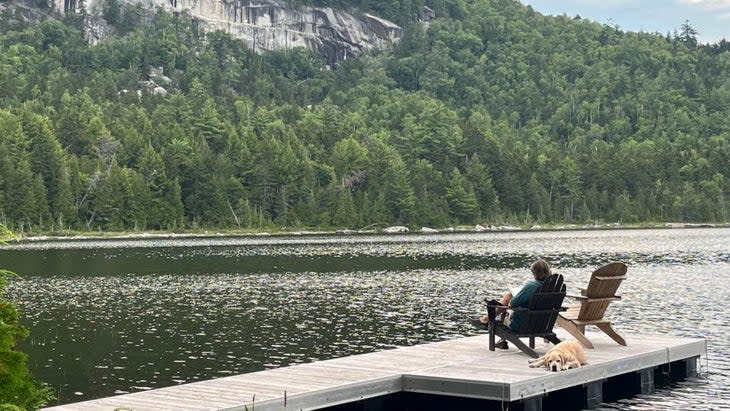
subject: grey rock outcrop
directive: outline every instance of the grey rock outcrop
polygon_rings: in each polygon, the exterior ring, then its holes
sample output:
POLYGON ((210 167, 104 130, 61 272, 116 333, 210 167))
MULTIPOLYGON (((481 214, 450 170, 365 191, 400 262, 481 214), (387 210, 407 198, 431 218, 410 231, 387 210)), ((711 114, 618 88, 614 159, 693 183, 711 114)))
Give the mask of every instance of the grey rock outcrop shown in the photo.
MULTIPOLYGON (((249 44, 255 51, 305 47, 316 50, 323 55, 329 64, 335 65, 349 58, 358 56, 366 51, 381 48, 399 40, 402 34, 402 28, 391 22, 373 15, 352 10, 347 11, 325 7, 290 7, 285 0, 145 0, 141 3, 148 9, 160 7, 172 12, 187 11, 209 31, 220 30, 225 31, 249 44)), ((78 0, 53 0, 57 9, 71 11, 78 7, 78 0)), ((91 13, 98 13, 99 6, 103 0, 87 0, 85 6, 91 13)), ((120 0, 130 4, 137 4, 136 0, 120 0)))

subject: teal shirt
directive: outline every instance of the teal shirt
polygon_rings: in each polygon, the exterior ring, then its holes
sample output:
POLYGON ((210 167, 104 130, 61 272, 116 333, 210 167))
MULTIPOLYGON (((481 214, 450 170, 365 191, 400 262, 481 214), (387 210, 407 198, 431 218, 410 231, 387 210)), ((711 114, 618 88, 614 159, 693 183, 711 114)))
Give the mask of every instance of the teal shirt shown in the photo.
MULTIPOLYGON (((527 308, 533 295, 543 284, 543 282, 536 280, 529 280, 522 288, 510 301, 510 306, 517 307, 527 308)), ((510 325, 510 329, 515 332, 518 331, 524 319, 525 313, 521 311, 514 311, 512 317, 512 321, 510 325)))

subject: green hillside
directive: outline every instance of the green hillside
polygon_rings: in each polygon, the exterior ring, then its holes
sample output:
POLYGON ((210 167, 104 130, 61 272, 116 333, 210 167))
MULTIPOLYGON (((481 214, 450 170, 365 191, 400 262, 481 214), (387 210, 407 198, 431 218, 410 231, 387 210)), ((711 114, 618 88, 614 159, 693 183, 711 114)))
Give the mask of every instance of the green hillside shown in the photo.
POLYGON ((694 29, 687 23, 673 36, 624 32, 619 28, 570 17, 546 17, 513 0, 425 1, 437 17, 427 26, 413 22, 422 16, 423 1, 359 1, 315 2, 337 6, 355 5, 406 25, 405 38, 396 46, 328 69, 319 56, 301 49, 256 54, 223 32, 203 34, 189 17, 156 13, 152 22, 140 23, 140 9, 108 1, 103 14, 116 28, 116 34, 96 45, 86 43, 78 15, 31 25, 6 13, 0 17, 0 222, 20 233, 72 230, 180 230, 184 229, 355 228, 397 225, 444 227, 456 224, 639 222, 725 222, 729 220, 730 174, 730 53, 726 44, 697 45, 694 29))

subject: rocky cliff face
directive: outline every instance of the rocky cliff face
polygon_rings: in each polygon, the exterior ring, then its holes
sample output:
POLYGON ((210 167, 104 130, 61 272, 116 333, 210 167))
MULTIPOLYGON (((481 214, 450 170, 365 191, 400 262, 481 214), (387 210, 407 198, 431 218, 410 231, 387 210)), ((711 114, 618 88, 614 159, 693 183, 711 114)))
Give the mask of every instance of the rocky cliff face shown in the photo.
MULTIPOLYGON (((306 7, 293 8, 288 6, 285 0, 145 0, 144 4, 150 8, 162 7, 172 12, 187 11, 209 30, 223 30, 245 41, 256 51, 298 47, 306 47, 318 51, 333 65, 372 49, 380 48, 398 40, 402 33, 402 29, 394 23, 369 14, 328 8, 306 7)), ((57 10, 75 12, 80 6, 79 0, 54 0, 57 10)), ((85 7, 93 13, 103 0, 86 0, 85 7)), ((138 2, 135 0, 121 0, 133 4, 138 2)))

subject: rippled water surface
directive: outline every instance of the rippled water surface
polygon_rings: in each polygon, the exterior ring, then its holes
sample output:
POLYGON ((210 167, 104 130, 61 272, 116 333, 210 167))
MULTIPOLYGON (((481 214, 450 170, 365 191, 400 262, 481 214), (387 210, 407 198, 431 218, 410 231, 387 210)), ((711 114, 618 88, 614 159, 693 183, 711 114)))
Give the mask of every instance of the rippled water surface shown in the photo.
POLYGON ((700 361, 702 376, 650 394, 604 405, 606 409, 632 410, 675 409, 730 409, 728 390, 730 370, 730 228, 705 229, 572 231, 388 236, 323 236, 148 240, 35 242, 0 248, 0 265, 22 275, 10 283, 6 296, 15 301, 32 335, 20 348, 29 354, 33 374, 54 387, 61 403, 65 403, 335 357, 475 334, 464 319, 480 311, 483 297, 497 295, 508 285, 520 285, 528 275, 527 265, 538 256, 546 257, 566 278, 570 292, 585 284, 592 269, 614 260, 629 264, 628 278, 621 287, 624 300, 609 308, 618 331, 656 333, 707 338, 709 356, 700 361))

